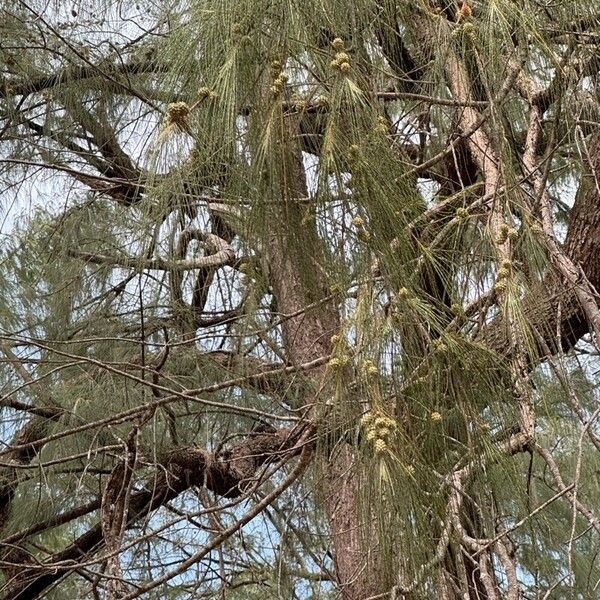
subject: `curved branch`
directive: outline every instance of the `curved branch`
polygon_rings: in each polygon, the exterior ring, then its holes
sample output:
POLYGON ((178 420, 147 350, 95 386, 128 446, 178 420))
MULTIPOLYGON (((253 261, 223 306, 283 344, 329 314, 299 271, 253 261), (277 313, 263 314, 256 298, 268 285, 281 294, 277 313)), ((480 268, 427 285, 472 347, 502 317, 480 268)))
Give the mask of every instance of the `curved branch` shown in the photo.
POLYGON ((172 261, 159 258, 138 258, 126 256, 112 256, 82 251, 70 251, 69 255, 96 264, 103 264, 126 268, 171 271, 185 271, 230 265, 235 262, 236 258, 233 248, 223 239, 213 234, 196 231, 193 237, 213 247, 214 253, 210 255, 189 260, 183 259, 172 261))
MULTIPOLYGON (((127 528, 193 486, 202 485, 222 497, 233 498, 241 496, 251 484, 258 468, 286 454, 288 459, 297 454, 304 448, 308 429, 298 430, 280 429, 270 433, 256 432, 228 451, 215 454, 200 448, 192 447, 173 450, 163 462, 163 466, 151 480, 147 481, 142 490, 132 494, 127 513, 127 528)), ((78 568, 81 559, 99 550, 104 544, 102 525, 98 523, 60 552, 52 556, 45 564, 32 566, 21 571, 4 591, 4 597, 16 600, 32 600, 41 594, 50 586, 78 568)), ((262 510, 262 502, 255 508, 262 510)))

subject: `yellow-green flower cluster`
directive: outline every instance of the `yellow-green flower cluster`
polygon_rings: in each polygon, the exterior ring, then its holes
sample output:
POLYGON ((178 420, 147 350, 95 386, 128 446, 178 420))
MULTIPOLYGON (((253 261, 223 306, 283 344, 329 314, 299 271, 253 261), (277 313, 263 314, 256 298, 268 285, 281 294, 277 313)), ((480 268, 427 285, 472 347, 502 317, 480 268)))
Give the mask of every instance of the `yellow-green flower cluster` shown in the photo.
POLYGON ((388 122, 384 117, 380 116, 377 121, 377 125, 375 127, 375 132, 381 134, 381 135, 385 135, 389 133, 389 126, 388 122))
POLYGON ((186 118, 190 113, 190 109, 189 105, 185 102, 182 101, 169 104, 167 108, 167 123, 180 125, 184 123, 186 118))
POLYGON ((371 377, 375 376, 379 374, 379 370, 372 360, 367 359, 363 362, 362 367, 364 373, 367 377, 371 377))
POLYGON ((507 288, 507 280, 510 276, 512 272, 512 262, 509 260, 503 260, 497 273, 497 281, 494 286, 495 291, 499 293, 504 292, 507 288))
POLYGON ((215 99, 217 96, 216 92, 207 87, 200 87, 197 92, 198 98, 199 100, 203 100, 208 98, 211 99, 215 99))
POLYGON ((389 451, 389 444, 396 432, 397 428, 397 422, 393 419, 380 412, 366 412, 361 419, 361 424, 366 433, 366 439, 372 443, 375 454, 381 454, 389 451))
POLYGON ((442 413, 436 412, 438 411, 434 411, 430 413, 429 417, 432 422, 441 422, 443 418, 441 414, 442 413))
POLYGON ((340 51, 344 50, 345 46, 345 45, 342 39, 338 37, 336 37, 332 42, 331 44, 334 50, 339 52, 340 51))
POLYGON ((368 242, 370 239, 370 233, 365 227, 365 223, 363 218, 359 216, 353 217, 352 224, 356 229, 357 237, 364 242, 368 242))
POLYGON ((398 290, 396 297, 400 300, 406 300, 410 298, 411 297, 411 293, 409 289, 405 287, 403 287, 398 290))
POLYGON ((190 115, 191 109, 189 105, 183 101, 171 103, 167 106, 165 124, 165 131, 168 131, 172 127, 176 127, 179 131, 191 133, 190 127, 187 121, 187 117, 190 115))
POLYGON ((509 277, 511 273, 512 265, 511 261, 507 260, 503 260, 500 267, 498 270, 497 275, 498 280, 499 279, 505 279, 509 277))
POLYGON ((544 231, 542 227, 537 223, 533 223, 530 228, 530 231, 535 235, 540 235, 544 233, 544 231))
POLYGON ((350 361, 350 356, 342 354, 342 355, 331 358, 328 362, 328 366, 333 369, 341 369, 347 365, 350 361))
POLYGON ((435 351, 439 354, 446 354, 448 351, 448 347, 446 343, 442 340, 438 339, 434 341, 433 346, 435 351))
POLYGON ((499 245, 505 243, 508 238, 508 234, 510 230, 510 228, 506 223, 502 223, 499 228, 498 231, 497 235, 495 239, 495 243, 499 245))
POLYGON ((270 89, 271 89, 272 94, 276 96, 280 95, 284 88, 284 87, 288 80, 288 75, 284 71, 280 71, 277 76, 276 76, 270 89))
POLYGON ((330 104, 329 100, 327 96, 321 95, 316 100, 316 105, 323 108, 329 108, 330 104))
POLYGON ((350 59, 349 55, 345 51, 344 41, 340 38, 335 38, 332 42, 332 48, 336 51, 335 58, 330 62, 330 67, 335 70, 339 69, 341 73, 346 74, 350 72, 351 68, 350 63, 350 59))
POLYGON ((501 279, 496 282, 494 286, 494 290, 498 293, 502 293, 506 291, 508 287, 508 285, 506 279, 501 279))

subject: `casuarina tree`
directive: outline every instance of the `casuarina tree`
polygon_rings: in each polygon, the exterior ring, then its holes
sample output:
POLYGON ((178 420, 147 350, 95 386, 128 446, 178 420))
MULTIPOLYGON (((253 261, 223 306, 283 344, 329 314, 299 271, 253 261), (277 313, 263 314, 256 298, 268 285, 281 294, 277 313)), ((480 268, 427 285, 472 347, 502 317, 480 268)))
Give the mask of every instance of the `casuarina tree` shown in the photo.
POLYGON ((590 598, 599 596, 600 407, 597 385, 600 336, 600 2, 596 0, 354 0, 190 0, 157 2, 4 0, 0 5, 0 166, 2 229, 0 244, 0 593, 3 598, 230 598, 514 600, 521 598, 590 598))

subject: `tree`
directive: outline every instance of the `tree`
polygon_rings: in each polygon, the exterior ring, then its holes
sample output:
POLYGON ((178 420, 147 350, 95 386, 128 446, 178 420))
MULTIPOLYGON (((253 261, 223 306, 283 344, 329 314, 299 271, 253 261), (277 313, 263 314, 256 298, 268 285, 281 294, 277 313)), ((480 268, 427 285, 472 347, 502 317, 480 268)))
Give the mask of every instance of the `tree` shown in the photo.
POLYGON ((597 351, 600 338, 600 172, 599 89, 600 3, 596 0, 549 1, 233 0, 73 4, 15 0, 2 3, 0 160, 4 217, 0 311, 2 450, 0 457, 0 564, 2 597, 21 600, 40 597, 117 598, 391 598, 496 599, 594 597, 600 576, 597 351))

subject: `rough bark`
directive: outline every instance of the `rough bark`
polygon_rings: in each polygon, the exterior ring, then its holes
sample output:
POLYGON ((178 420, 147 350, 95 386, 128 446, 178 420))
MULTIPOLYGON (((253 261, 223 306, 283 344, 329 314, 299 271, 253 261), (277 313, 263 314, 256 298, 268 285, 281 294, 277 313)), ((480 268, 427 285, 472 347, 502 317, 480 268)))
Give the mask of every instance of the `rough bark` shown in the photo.
MULTIPOLYGON (((325 264, 314 222, 307 222, 302 207, 285 197, 272 216, 273 227, 264 252, 264 271, 268 272, 279 313, 283 314, 282 328, 286 360, 295 366, 331 353, 330 337, 339 330, 339 316, 321 269, 325 264)), ((254 436, 225 453, 215 455, 198 448, 178 449, 163 461, 162 470, 131 498, 127 524, 131 525, 193 485, 203 485, 222 497, 239 498, 258 469, 292 444, 287 430, 254 436)), ((377 572, 368 564, 358 512, 359 484, 351 446, 343 444, 327 458, 324 498, 330 526, 338 581, 345 600, 360 600, 384 591, 377 572)), ((523 309, 531 326, 541 339, 539 354, 571 348, 590 328, 574 293, 556 273, 549 273, 531 294, 523 299, 523 309)), ((596 289, 600 289, 600 135, 595 132, 589 144, 584 176, 571 216, 564 251, 596 289)), ((439 167, 444 181, 440 195, 451 195, 484 173, 487 193, 495 193, 499 184, 499 159, 494 157, 494 140, 485 129, 476 127, 482 113, 474 108, 463 109, 458 126, 467 139, 458 144, 454 156, 439 167)), ((98 524, 50 559, 40 569, 24 568, 10 574, 12 582, 6 598, 34 598, 74 569, 63 561, 77 561, 103 548, 102 528, 98 524)), ((95 167, 118 183, 114 186, 106 179, 73 174, 93 189, 107 182, 104 192, 127 205, 139 201, 144 189, 133 181, 139 174, 116 144, 116 136, 98 130, 87 120, 80 122, 103 151, 95 167)), ((375 32, 388 61, 410 90, 416 89, 423 72, 405 45, 393 3, 382 2, 388 22, 375 32)), ((108 75, 93 67, 86 67, 18 84, 10 93, 26 95, 76 79, 108 75)), ((32 460, 38 450, 35 441, 44 437, 48 420, 36 417, 15 444, 30 444, 27 450, 9 459, 23 464, 32 460)), ((500 354, 511 348, 507 324, 500 316, 484 329, 478 339, 500 354)), ((195 318, 200 319, 216 267, 204 265, 197 276, 192 307, 195 318)), ((306 150, 319 154, 322 112, 320 107, 300 127, 306 150)), ((464 94, 473 88, 457 73, 461 68, 449 57, 447 77, 454 96, 472 106, 476 103, 464 94)), ((313 370, 308 386, 297 392, 304 395, 306 406, 315 401, 314 391, 318 390, 326 397, 327 389, 323 387, 324 367, 313 370)), ((17 480, 11 472, 12 479, 0 483, 0 520, 7 516, 17 480)), ((450 585, 462 558, 459 551, 456 556, 449 555, 448 572, 443 574, 448 600, 461 597, 450 585)), ((275 376, 267 382, 259 377, 256 382, 248 381, 264 393, 280 392, 289 384, 275 376)), ((490 582, 491 593, 484 590, 483 575, 467 590, 472 597, 493 598, 498 583, 490 582)), ((306 197, 300 156, 295 157, 296 185, 291 197, 306 197)), ((11 546, 3 559, 27 565, 31 557, 18 546, 11 546)), ((124 67, 108 76, 119 87, 115 77, 155 69, 151 67, 124 67)), ((243 370, 245 365, 235 364, 223 353, 213 355, 220 365, 243 370)), ((437 280, 430 282, 432 297, 445 302, 444 289, 437 280)), ((79 516, 99 509, 100 500, 88 504, 79 516)), ((465 561, 467 581, 475 579, 475 568, 465 561)), ((63 140, 63 146, 83 156, 86 152, 63 140)), ((29 127, 41 135, 43 128, 30 122, 29 127)), ((430 42, 423 41, 423 49, 437 37, 429 31, 430 42)), ((195 330, 201 321, 194 320, 190 329, 195 330)), ((447 2, 449 19, 455 18, 447 2)), ((221 236, 230 241, 233 235, 221 236)))
MULTIPOLYGON (((279 312, 297 315, 285 320, 282 325, 286 357, 293 364, 300 364, 316 357, 331 354, 331 336, 338 332, 340 326, 338 310, 331 299, 322 270, 324 260, 314 221, 308 226, 305 218, 302 230, 302 252, 306 252, 313 264, 307 275, 306 255, 299 251, 298 234, 303 212, 299 205, 282 201, 279 212, 273 215, 273 222, 278 224, 269 242, 266 260, 279 312)), ((375 570, 371 571, 367 567, 361 519, 358 513, 360 485, 352 449, 343 443, 327 460, 322 491, 331 534, 336 575, 344 600, 359 600, 383 591, 375 570)), ((296 186, 293 192, 295 197, 303 197, 306 193, 304 170, 298 153, 294 162, 296 186)), ((315 390, 322 386, 325 368, 312 372, 315 390)), ((327 389, 322 389, 320 401, 326 401, 327 389)))
MULTIPOLYGON (((39 409, 42 414, 34 415, 14 436, 12 443, 16 448, 7 450, 0 454, 0 460, 6 464, 11 464, 15 467, 4 466, 0 472, 0 532, 1 534, 11 514, 13 500, 20 480, 18 467, 29 464, 36 457, 42 446, 40 441, 47 436, 51 423, 60 418, 64 413, 64 409, 54 404, 39 409)), ((31 554, 19 544, 14 542, 9 545, 4 546, 0 543, 0 567, 6 579, 10 580, 23 570, 24 566, 32 564, 33 560, 31 554)))
MULTIPOLYGON (((538 344, 537 353, 540 358, 549 352, 567 351, 575 345, 578 340, 589 332, 589 324, 573 289, 555 272, 551 271, 523 301, 523 312, 532 331, 536 332, 538 344)), ((600 289, 600 191, 600 135, 597 131, 590 139, 588 146, 588 153, 583 162, 584 170, 581 183, 571 213, 565 241, 563 248, 565 253, 581 271, 581 276, 585 276, 589 282, 596 290, 600 289)), ((481 338, 484 344, 501 355, 511 348, 507 341, 506 323, 500 315, 488 326, 482 329, 481 338)))
MULTIPOLYGON (((229 498, 239 497, 251 486, 258 468, 267 462, 278 458, 298 440, 298 432, 282 429, 271 433, 255 433, 246 440, 224 452, 216 455, 200 448, 192 447, 175 450, 166 457, 156 475, 144 485, 142 490, 132 494, 128 507, 127 522, 128 527, 193 486, 202 485, 216 494, 229 498)), ((32 600, 36 598, 52 585, 76 569, 77 561, 89 557, 104 546, 102 526, 98 523, 60 552, 52 556, 41 565, 37 563, 26 568, 22 565, 14 569, 3 597, 12 600, 32 600)), ((99 500, 86 506, 88 512, 100 509, 99 500)), ((12 543, 7 546, 9 550, 14 547, 12 543)))

